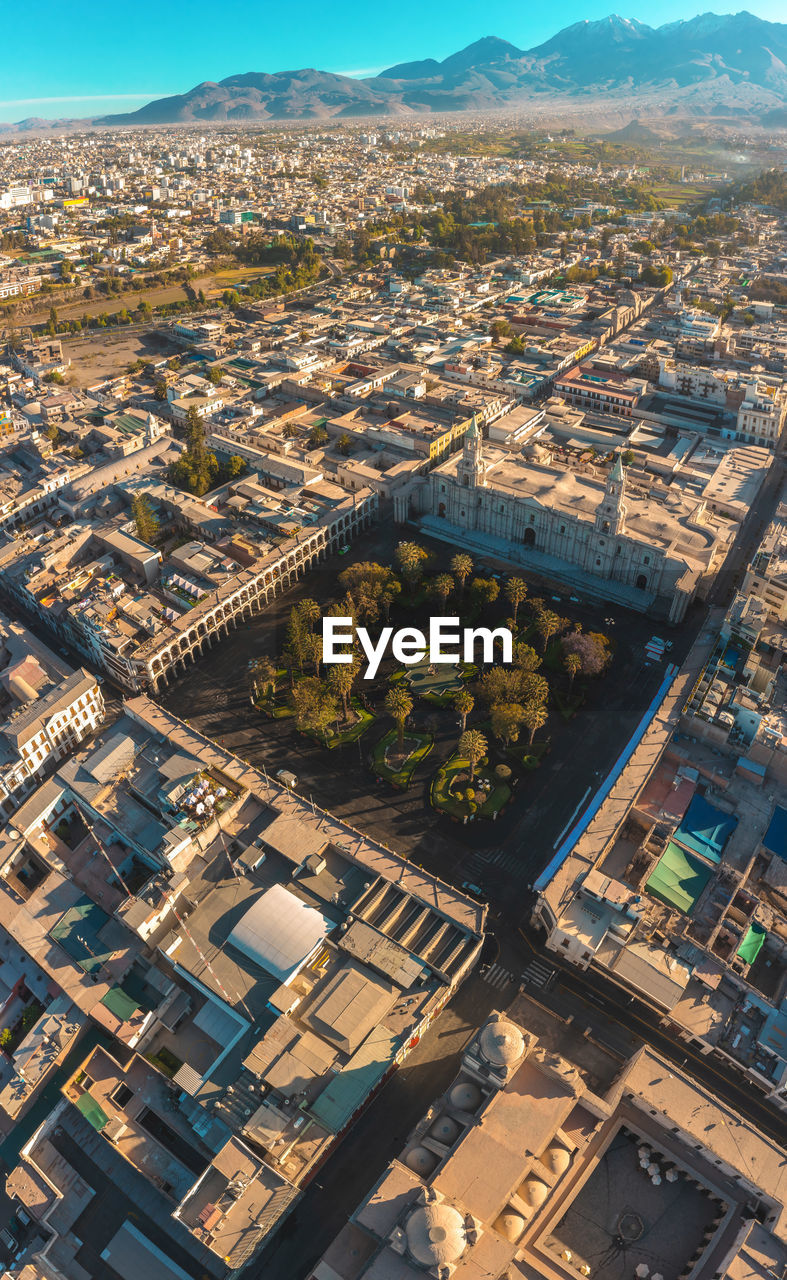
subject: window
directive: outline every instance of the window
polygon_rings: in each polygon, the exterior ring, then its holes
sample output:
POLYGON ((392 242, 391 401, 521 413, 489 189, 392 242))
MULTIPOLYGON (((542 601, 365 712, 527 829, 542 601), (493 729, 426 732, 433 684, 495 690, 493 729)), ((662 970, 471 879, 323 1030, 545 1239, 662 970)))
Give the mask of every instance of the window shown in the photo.
POLYGON ((111 1093, 110 1096, 117 1106, 121 1109, 125 1108, 128 1103, 134 1096, 133 1091, 124 1083, 119 1083, 111 1093))
POLYGON ((565 525, 561 523, 560 528, 560 534, 565 534, 565 525))
POLYGON ((648 566, 650 562, 650 558, 649 555, 645 555, 643 559, 643 563, 648 566))

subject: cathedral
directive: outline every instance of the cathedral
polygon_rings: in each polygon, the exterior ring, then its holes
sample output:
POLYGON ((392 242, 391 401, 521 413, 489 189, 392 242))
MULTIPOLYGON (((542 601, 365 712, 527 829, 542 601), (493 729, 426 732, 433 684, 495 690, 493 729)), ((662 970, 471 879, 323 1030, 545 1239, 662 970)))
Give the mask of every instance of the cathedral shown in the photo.
POLYGON ((696 594, 703 594, 724 557, 731 534, 730 525, 714 516, 697 497, 664 485, 660 492, 628 491, 625 469, 618 454, 604 481, 592 469, 576 470, 553 461, 539 445, 532 456, 516 454, 485 444, 476 420, 464 436, 463 448, 418 481, 396 501, 395 518, 416 520, 425 532, 465 548, 472 553, 501 559, 563 586, 642 611, 650 611, 677 624, 696 594))

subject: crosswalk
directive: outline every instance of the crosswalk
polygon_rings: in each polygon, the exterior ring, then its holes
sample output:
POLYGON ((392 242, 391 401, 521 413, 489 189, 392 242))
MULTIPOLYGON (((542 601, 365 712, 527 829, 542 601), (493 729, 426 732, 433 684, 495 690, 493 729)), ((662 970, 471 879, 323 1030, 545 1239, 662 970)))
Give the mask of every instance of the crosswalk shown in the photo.
POLYGON ((499 964, 493 964, 491 965, 485 965, 480 971, 481 978, 492 987, 497 990, 502 990, 503 988, 516 982, 515 974, 499 964))
POLYGON ((512 871, 519 867, 521 859, 518 853, 514 851, 499 848, 491 850, 480 850, 473 852, 463 865, 463 872, 472 880, 480 881, 484 871, 492 867, 505 871, 512 871))
POLYGON ((552 986, 556 977, 556 970, 544 962, 538 959, 533 959, 522 974, 523 983, 545 990, 552 986))

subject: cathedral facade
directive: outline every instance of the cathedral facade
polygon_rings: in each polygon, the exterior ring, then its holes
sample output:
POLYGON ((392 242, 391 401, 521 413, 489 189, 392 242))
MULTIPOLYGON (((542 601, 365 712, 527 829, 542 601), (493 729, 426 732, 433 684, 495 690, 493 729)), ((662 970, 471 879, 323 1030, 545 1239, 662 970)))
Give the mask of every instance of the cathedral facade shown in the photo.
POLYGON ((397 519, 420 518, 424 531, 482 554, 500 558, 551 579, 643 611, 652 610, 672 622, 679 623, 700 585, 709 581, 729 535, 699 502, 678 493, 653 497, 627 493, 626 471, 618 455, 604 482, 551 462, 540 462, 485 445, 476 422, 465 435, 463 449, 432 471, 398 504, 397 519))

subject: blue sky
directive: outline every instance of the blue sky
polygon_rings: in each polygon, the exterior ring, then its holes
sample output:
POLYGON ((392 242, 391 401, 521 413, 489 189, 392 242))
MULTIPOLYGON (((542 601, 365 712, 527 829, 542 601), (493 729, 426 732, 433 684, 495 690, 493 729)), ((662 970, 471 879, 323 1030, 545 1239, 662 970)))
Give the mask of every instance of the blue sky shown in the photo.
MULTIPOLYGON (((559 4, 525 6, 521 0, 498 0, 494 5, 480 6, 476 0, 451 0, 450 5, 401 0, 393 4, 348 0, 330 6, 310 0, 292 6, 247 0, 138 0, 132 5, 96 4, 95 0, 36 0, 35 5, 5 4, 2 19, 5 55, 0 83, 0 122, 32 116, 75 117, 134 109, 152 98, 185 91, 202 80, 216 80, 245 71, 277 71, 309 66, 356 75, 370 75, 397 62, 425 57, 443 58, 484 35, 496 35, 524 48, 533 47, 574 21, 604 17, 615 10, 609 0, 564 0, 559 4)), ((621 14, 654 25, 692 16, 701 9, 671 0, 656 4, 640 1, 622 6, 621 14)), ((781 0, 763 0, 748 7, 762 17, 778 22, 784 13, 781 0)), ((713 3, 713 12, 735 12, 743 6, 713 3)))

